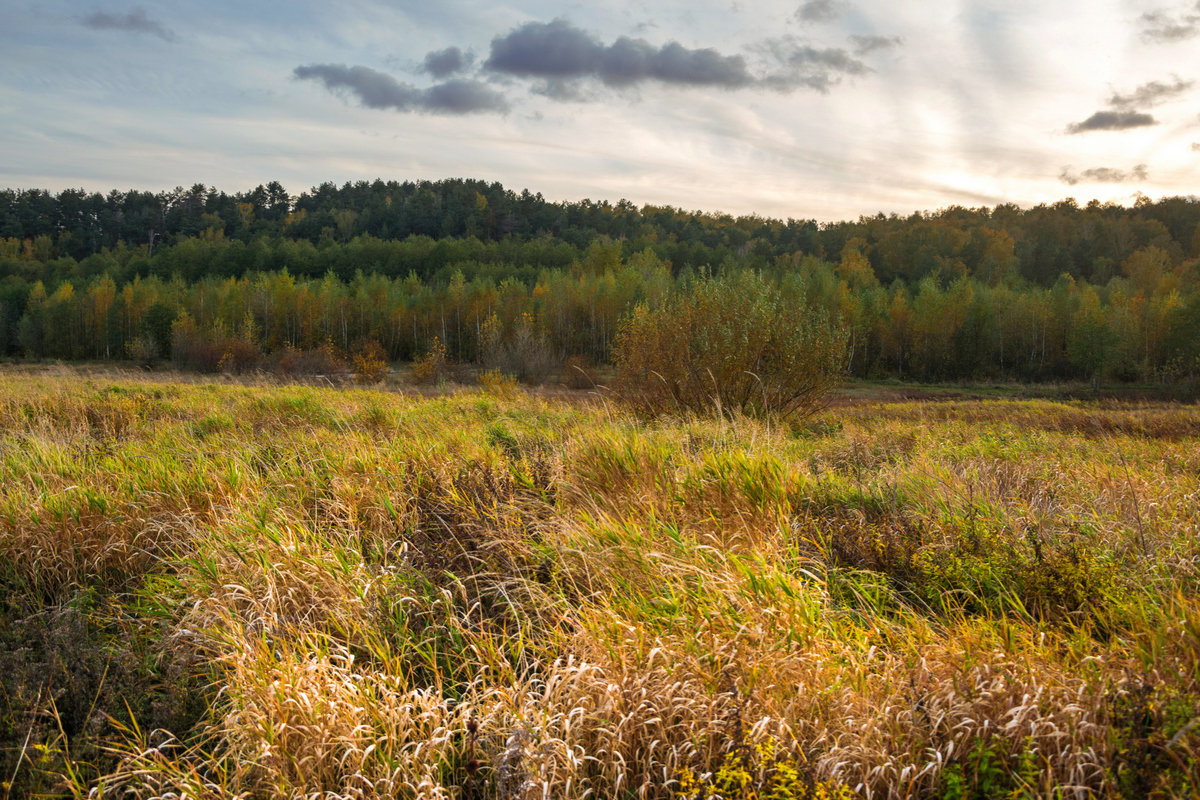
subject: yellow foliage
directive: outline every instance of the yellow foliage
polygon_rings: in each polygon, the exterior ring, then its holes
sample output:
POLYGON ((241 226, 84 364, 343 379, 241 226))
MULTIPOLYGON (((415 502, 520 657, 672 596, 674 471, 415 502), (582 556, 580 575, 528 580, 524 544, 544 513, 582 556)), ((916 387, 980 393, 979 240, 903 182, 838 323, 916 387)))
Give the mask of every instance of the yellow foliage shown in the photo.
POLYGON ((430 383, 445 377, 447 370, 446 349, 440 338, 435 336, 426 355, 414 362, 411 368, 411 375, 414 382, 419 383, 430 383))
POLYGON ((518 386, 516 378, 493 368, 482 372, 479 376, 479 383, 481 388, 485 393, 501 397, 511 397, 517 392, 518 386))
POLYGON ((387 377, 388 365, 386 354, 380 344, 374 340, 370 340, 353 358, 355 381, 360 384, 371 384, 378 383, 387 377))

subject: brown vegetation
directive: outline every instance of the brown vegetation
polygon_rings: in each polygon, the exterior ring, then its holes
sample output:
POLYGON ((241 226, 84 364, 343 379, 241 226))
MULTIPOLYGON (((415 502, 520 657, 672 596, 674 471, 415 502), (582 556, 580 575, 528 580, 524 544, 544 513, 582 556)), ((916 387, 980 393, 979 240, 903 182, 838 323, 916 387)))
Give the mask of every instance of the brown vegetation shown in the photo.
POLYGON ((1200 783, 1200 523, 1195 409, 1170 406, 1088 406, 1045 401, 861 402, 787 426, 737 415, 638 422, 612 407, 553 404, 521 392, 464 393, 428 399, 356 389, 184 384, 0 376, 0 777, 10 795, 532 798, 537 797, 1188 797, 1200 783))

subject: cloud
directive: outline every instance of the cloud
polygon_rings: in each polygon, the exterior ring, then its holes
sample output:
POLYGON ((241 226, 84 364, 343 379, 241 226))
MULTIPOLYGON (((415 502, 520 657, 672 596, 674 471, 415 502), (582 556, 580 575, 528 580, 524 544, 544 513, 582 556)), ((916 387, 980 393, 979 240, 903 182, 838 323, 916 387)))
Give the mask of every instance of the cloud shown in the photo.
POLYGON ((176 35, 160 22, 149 17, 146 11, 140 7, 134 7, 129 13, 123 14, 97 11, 84 17, 81 23, 86 27, 98 30, 116 30, 153 35, 167 42, 172 42, 176 40, 176 35))
POLYGON ((1139 19, 1144 40, 1157 43, 1168 43, 1188 40, 1200 34, 1200 1, 1190 10, 1173 13, 1163 10, 1156 10, 1144 13, 1139 19))
POLYGON ((594 93, 587 91, 576 80, 548 79, 537 84, 532 89, 533 93, 558 102, 584 102, 594 98, 594 93))
POLYGON ((576 101, 588 98, 583 82, 593 80, 613 88, 627 88, 651 81, 674 86, 709 87, 728 89, 766 89, 787 92, 806 88, 826 93, 846 77, 870 74, 873 70, 858 57, 866 53, 900 45, 900 37, 854 36, 855 51, 837 47, 817 47, 798 37, 786 35, 754 43, 744 54, 724 54, 712 48, 691 49, 673 40, 660 46, 639 38, 620 36, 608 44, 561 18, 548 23, 529 22, 493 39, 483 69, 489 73, 537 80, 531 91, 555 100, 576 101), (748 57, 754 61, 755 69, 748 67, 748 57))
POLYGON ((465 54, 460 48, 453 46, 442 50, 429 52, 425 57, 423 65, 423 70, 435 78, 440 79, 462 71, 469 66, 473 59, 469 54, 465 54))
POLYGON ((1067 132, 1073 134, 1102 130, 1122 130, 1153 125, 1158 123, 1153 116, 1137 109, 1147 107, 1154 107, 1170 100, 1184 93, 1194 85, 1194 81, 1186 81, 1175 75, 1172 83, 1153 81, 1137 87, 1133 92, 1125 95, 1115 92, 1107 99, 1110 110, 1098 111, 1085 120, 1068 125, 1067 132))
POLYGON ((502 95, 481 82, 469 80, 451 80, 433 86, 423 92, 422 107, 426 111, 462 114, 484 111, 508 111, 508 104, 502 95))
POLYGON ((509 107, 503 96, 486 85, 475 81, 463 80, 452 80, 423 89, 398 81, 390 75, 362 66, 351 67, 335 64, 314 64, 296 67, 293 72, 295 79, 320 81, 330 92, 341 93, 348 92, 359 100, 360 104, 367 108, 436 113, 463 114, 488 111, 506 111, 509 107))
POLYGON ((781 91, 788 91, 803 87, 826 93, 844 77, 868 74, 872 71, 865 63, 841 48, 818 48, 789 36, 763 41, 757 46, 776 66, 774 71, 761 80, 762 85, 781 91))
POLYGON ((795 13, 794 18, 804 24, 811 24, 829 22, 839 17, 842 11, 841 3, 836 0, 806 0, 795 13))
POLYGON ((1138 164, 1128 171, 1107 167, 1090 168, 1077 173, 1069 166, 1064 167, 1060 173, 1059 178, 1062 182, 1073 186, 1081 182, 1106 183, 1121 183, 1148 180, 1147 164, 1138 164))
POLYGON ((485 69, 514 76, 544 79, 552 83, 587 78, 596 78, 611 86, 624 87, 650 80, 679 85, 739 88, 754 83, 742 56, 725 56, 713 49, 689 49, 674 41, 660 47, 643 40, 622 36, 608 46, 562 19, 547 23, 530 22, 492 40, 490 56, 484 65, 485 69))
POLYGON ((1067 128, 1067 132, 1073 134, 1103 130, 1122 130, 1158 124, 1152 115, 1134 111, 1126 111, 1114 110, 1112 111, 1098 111, 1082 122, 1070 124, 1067 128))
POLYGON ((1110 106, 1117 109, 1130 110, 1139 107, 1153 107, 1169 100, 1185 92, 1194 85, 1194 81, 1184 81, 1175 75, 1174 83, 1168 84, 1156 81, 1149 82, 1138 87, 1129 95, 1113 94, 1108 101, 1110 106))
POLYGON ((903 44, 903 39, 898 36, 864 35, 851 35, 851 39, 855 46, 854 51, 856 55, 863 56, 879 50, 890 49, 903 44))
POLYGON ((506 35, 495 37, 491 44, 491 52, 485 68, 521 76, 554 79, 575 78, 596 73, 600 58, 605 48, 589 34, 572 26, 564 20, 559 19, 547 24, 531 22, 517 28, 506 35))

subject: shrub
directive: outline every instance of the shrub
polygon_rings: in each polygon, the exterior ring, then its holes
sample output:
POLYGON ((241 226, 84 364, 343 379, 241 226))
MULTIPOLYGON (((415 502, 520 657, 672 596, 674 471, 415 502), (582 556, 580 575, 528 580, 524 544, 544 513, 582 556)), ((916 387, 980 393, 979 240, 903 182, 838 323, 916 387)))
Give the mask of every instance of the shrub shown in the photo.
POLYGON ((179 317, 173 322, 171 330, 171 360, 177 365, 184 364, 192 359, 201 342, 198 329, 192 317, 185 311, 180 313, 179 317))
POLYGON ((800 290, 781 291, 755 272, 736 273, 699 279, 689 290, 675 296, 655 310, 640 305, 622 326, 615 343, 616 395, 641 413, 653 415, 669 411, 740 411, 753 414, 804 415, 814 410, 820 398, 835 384, 846 365, 847 335, 844 329, 831 323, 820 310, 808 303, 800 290))
POLYGON ((144 334, 136 337, 126 343, 126 350, 129 358, 144 368, 151 368, 158 359, 158 348, 153 338, 144 334))
POLYGON ((360 384, 373 384, 378 383, 386 377, 388 372, 388 363, 386 354, 381 345, 375 340, 371 339, 364 343, 353 357, 355 381, 360 384))
POLYGON ((494 314, 485 322, 481 333, 480 360, 482 366, 512 375, 524 383, 542 383, 555 367, 557 362, 544 331, 540 331, 530 314, 525 313, 507 336, 498 317, 494 314))
POLYGON ((514 377, 493 369, 480 373, 478 380, 481 388, 485 393, 499 397, 509 398, 515 395, 517 390, 517 382, 514 377))
POLYGON ((426 355, 414 362, 411 368, 411 376, 413 381, 417 383, 432 383, 440 379, 444 379, 448 370, 445 347, 439 338, 435 336, 426 355))
POLYGON ((238 335, 231 335, 224 326, 219 323, 207 329, 200 329, 187 312, 182 312, 171 325, 170 344, 170 356, 176 366, 201 372, 228 372, 239 373, 256 368, 262 356, 262 352, 255 339, 249 318, 238 335))
POLYGON ((224 350, 218 365, 218 370, 223 373, 231 373, 238 374, 253 369, 257 364, 262 354, 258 346, 254 341, 244 338, 232 338, 225 341, 224 350))
POLYGON ((225 336, 222 330, 202 331, 187 312, 182 312, 172 326, 171 358, 176 367, 189 369, 209 373, 218 371, 225 352, 225 336))
POLYGON ((280 375, 289 377, 310 375, 315 376, 331 376, 344 374, 348 368, 346 363, 332 343, 328 342, 318 347, 304 350, 299 350, 289 346, 273 355, 274 363, 273 370, 280 375))

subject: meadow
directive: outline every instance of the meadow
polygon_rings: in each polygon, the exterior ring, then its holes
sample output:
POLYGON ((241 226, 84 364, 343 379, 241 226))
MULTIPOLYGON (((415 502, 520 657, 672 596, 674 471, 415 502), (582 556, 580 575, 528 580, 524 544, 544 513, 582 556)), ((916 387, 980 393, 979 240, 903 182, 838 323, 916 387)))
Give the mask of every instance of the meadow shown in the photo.
POLYGON ((445 393, 10 372, 0 373, 0 796, 252 798, 983 798, 1190 797, 1200 793, 1200 412, 1195 405, 1014 399, 896 399, 857 391, 798 421, 688 416, 642 421, 595 393, 564 398, 527 392, 504 382, 445 393))

